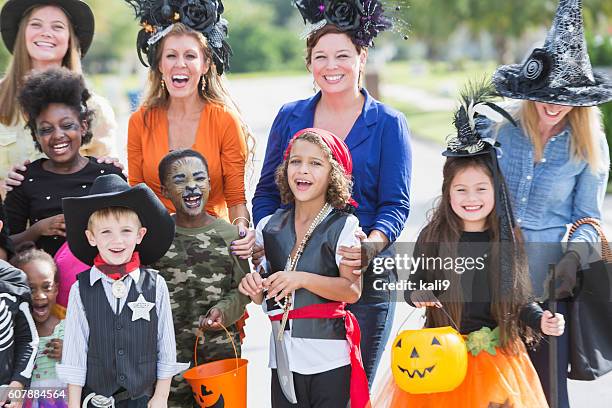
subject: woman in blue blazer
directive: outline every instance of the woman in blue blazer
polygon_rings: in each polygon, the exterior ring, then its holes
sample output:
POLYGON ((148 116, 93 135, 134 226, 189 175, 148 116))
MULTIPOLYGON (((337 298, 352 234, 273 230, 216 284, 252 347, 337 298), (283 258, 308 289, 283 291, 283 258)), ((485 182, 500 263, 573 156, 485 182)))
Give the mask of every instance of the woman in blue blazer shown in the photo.
MULTIPOLYGON (((353 196, 359 205, 355 213, 366 236, 364 242, 371 242, 377 257, 394 257, 393 243, 402 232, 409 213, 409 194, 411 171, 411 152, 408 126, 402 114, 372 98, 360 84, 367 56, 367 45, 331 21, 324 26, 311 33, 307 39, 307 66, 320 90, 311 98, 288 103, 281 108, 270 130, 262 172, 253 200, 253 214, 256 223, 282 206, 274 179, 275 171, 282 161, 284 152, 292 136, 302 128, 315 127, 329 130, 345 141, 351 151, 353 162, 353 196)), ((364 274, 363 291, 360 301, 349 308, 357 317, 362 333, 361 348, 366 374, 371 385, 393 322, 394 299, 383 283, 397 280, 395 268, 374 273, 371 262, 364 274)), ((339 251, 345 261, 350 262, 351 252, 339 251)))

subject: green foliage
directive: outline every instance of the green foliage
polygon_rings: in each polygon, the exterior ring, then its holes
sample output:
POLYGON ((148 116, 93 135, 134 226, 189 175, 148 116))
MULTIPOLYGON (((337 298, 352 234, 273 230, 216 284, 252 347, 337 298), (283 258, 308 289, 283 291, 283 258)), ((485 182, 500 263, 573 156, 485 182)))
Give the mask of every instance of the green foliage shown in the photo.
MULTIPOLYGON (((231 61, 231 72, 276 71, 282 70, 303 69, 302 58, 304 43, 298 36, 298 31, 293 27, 286 28, 275 24, 279 17, 273 3, 278 3, 278 0, 268 0, 257 2, 242 0, 233 0, 227 4, 225 16, 230 22, 228 41, 232 47, 234 54, 231 61)), ((289 18, 287 15, 282 18, 289 18)))
POLYGON ((132 8, 125 1, 92 0, 87 1, 94 13, 96 20, 95 34, 91 49, 84 59, 84 63, 85 69, 89 72, 108 72, 113 70, 112 63, 117 62, 128 55, 133 55, 136 51, 135 45, 137 32, 140 28, 134 16, 132 8))

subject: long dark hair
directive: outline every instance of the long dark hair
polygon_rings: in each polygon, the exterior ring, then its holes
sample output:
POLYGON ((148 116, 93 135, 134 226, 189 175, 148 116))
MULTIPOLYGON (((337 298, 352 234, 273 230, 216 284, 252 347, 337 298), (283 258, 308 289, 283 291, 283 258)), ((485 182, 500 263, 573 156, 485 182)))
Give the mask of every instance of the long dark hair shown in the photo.
MULTIPOLYGON (((519 351, 518 342, 523 336, 529 341, 536 340, 536 335, 521 323, 519 318, 521 310, 531 300, 531 287, 520 228, 515 227, 516 243, 503 243, 503 249, 512 251, 513 280, 511 294, 502 296, 501 283, 500 252, 500 227, 495 208, 487 217, 486 222, 491 244, 491 252, 489 258, 489 284, 491 296, 491 313, 497 322, 500 332, 500 343, 502 350, 514 354, 519 351)), ((493 174, 491 161, 488 154, 468 157, 448 157, 444 166, 443 173, 442 194, 429 216, 429 221, 418 237, 416 247, 422 249, 422 254, 427 257, 450 257, 455 259, 457 255, 457 246, 463 231, 463 220, 451 209, 450 192, 453 180, 458 173, 469 168, 475 168, 484 171, 493 183, 493 174)), ((449 279, 451 284, 448 291, 439 299, 456 324, 460 325, 463 305, 460 275, 451 270, 433 270, 426 271, 428 280, 449 279)), ((437 327, 451 325, 449 318, 442 310, 435 308, 426 308, 427 327, 437 327)))

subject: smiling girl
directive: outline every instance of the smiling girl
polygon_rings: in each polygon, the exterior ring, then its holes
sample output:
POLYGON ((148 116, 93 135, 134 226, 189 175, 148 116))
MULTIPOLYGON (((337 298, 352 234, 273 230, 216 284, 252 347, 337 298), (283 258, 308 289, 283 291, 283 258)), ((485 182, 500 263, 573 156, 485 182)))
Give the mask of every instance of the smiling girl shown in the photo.
POLYGON ((38 247, 53 255, 65 241, 65 228, 61 202, 62 197, 86 195, 95 178, 102 174, 121 174, 121 170, 112 164, 98 163, 94 157, 83 157, 80 152, 80 148, 92 140, 91 123, 93 112, 87 107, 90 95, 81 76, 64 68, 54 68, 29 76, 22 88, 19 97, 19 101, 27 118, 27 125, 37 149, 48 157, 39 159, 30 164, 25 171, 21 172, 24 182, 8 194, 5 203, 8 224, 15 244, 27 241, 34 241, 38 247))
MULTIPOLYGON (((405 301, 417 308, 426 307, 426 327, 454 326, 465 339, 467 348, 467 373, 462 383, 452 391, 424 394, 414 394, 403 391, 390 380, 379 396, 377 407, 446 407, 464 408, 500 406, 543 408, 548 406, 535 370, 528 356, 523 339, 536 340, 540 335, 559 336, 564 332, 564 319, 562 315, 544 311, 532 299, 526 262, 519 228, 515 226, 504 180, 500 173, 495 146, 480 138, 480 114, 468 119, 469 113, 492 105, 489 101, 492 96, 490 88, 475 88, 475 92, 464 95, 464 104, 455 115, 456 137, 449 139, 448 147, 444 154, 447 158, 443 168, 442 194, 427 224, 418 236, 413 256, 481 260, 483 266, 455 270, 442 266, 417 267, 410 279, 418 289, 422 282, 449 281, 451 286, 446 290, 431 291, 409 290, 405 292, 405 301)), ((418 358, 418 349, 410 353, 411 358, 418 358)), ((391 347, 402 349, 401 341, 391 347)), ((410 372, 401 373, 408 380, 410 372)))
POLYGON ((367 382, 359 348, 359 326, 354 315, 345 309, 346 303, 355 303, 361 295, 360 271, 354 274, 354 268, 342 264, 336 253, 341 246, 360 248, 355 234, 359 224, 357 218, 342 210, 350 210, 355 204, 351 197, 351 183, 352 161, 347 146, 338 138, 329 132, 309 127, 296 133, 285 153, 285 159, 277 170, 276 178, 284 204, 294 203, 294 208, 281 209, 261 220, 257 227, 257 242, 265 248, 264 271, 247 274, 239 286, 240 291, 260 305, 265 300, 264 308, 272 321, 273 333, 270 344, 270 367, 272 371, 272 408, 300 406, 319 407, 345 407, 350 398, 352 408, 363 408, 369 399, 367 382))

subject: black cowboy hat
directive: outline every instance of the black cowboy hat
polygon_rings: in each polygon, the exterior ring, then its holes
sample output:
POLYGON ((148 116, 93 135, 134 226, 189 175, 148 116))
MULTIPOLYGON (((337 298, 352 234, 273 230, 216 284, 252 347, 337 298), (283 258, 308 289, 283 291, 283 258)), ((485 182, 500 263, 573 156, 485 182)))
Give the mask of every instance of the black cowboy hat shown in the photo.
POLYGON ((85 234, 90 216, 96 211, 104 208, 115 207, 126 207, 136 212, 143 226, 147 228, 147 232, 142 241, 136 248, 139 252, 141 263, 146 266, 154 263, 166 253, 173 241, 175 228, 174 222, 163 205, 152 190, 143 183, 130 187, 119 175, 112 174, 100 176, 96 179, 90 189, 90 196, 64 198, 62 202, 65 219, 67 240, 71 250, 76 257, 90 266, 98 252, 96 248, 89 245, 85 234))
POLYGON ((75 33, 79 40, 82 58, 86 54, 92 42, 94 33, 95 22, 93 13, 89 6, 82 0, 8 0, 2 8, 0 15, 0 28, 3 40, 8 50, 13 53, 15 43, 20 23, 23 16, 31 7, 51 5, 61 8, 66 14, 74 28, 75 33))
POLYGON ((505 97, 570 106, 590 106, 599 105, 612 100, 612 81, 603 73, 593 72, 588 54, 584 35, 581 0, 560 0, 552 26, 542 48, 535 48, 524 64, 513 64, 499 67, 493 76, 493 82, 498 92, 505 97))

